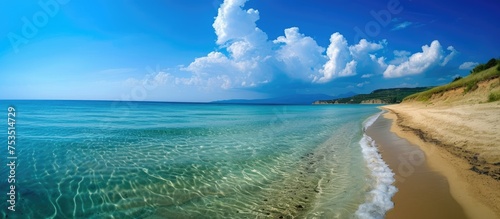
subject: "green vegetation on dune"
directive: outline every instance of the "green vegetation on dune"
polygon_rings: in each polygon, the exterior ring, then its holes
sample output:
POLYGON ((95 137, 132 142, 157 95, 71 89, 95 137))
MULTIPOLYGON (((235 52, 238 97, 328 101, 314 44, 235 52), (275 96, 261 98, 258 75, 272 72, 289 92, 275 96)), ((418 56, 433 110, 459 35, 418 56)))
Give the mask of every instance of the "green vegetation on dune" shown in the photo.
POLYGON ((457 76, 459 77, 454 78, 452 82, 458 81, 459 80, 463 78, 461 76, 457 76))
MULTIPOLYGON (((459 88, 464 88, 464 93, 472 92, 478 88, 478 83, 483 81, 500 77, 500 64, 494 64, 496 63, 500 63, 500 59, 498 60, 492 59, 485 64, 480 64, 474 68, 468 76, 455 80, 448 84, 441 86, 435 87, 426 91, 425 91, 411 95, 405 98, 404 101, 414 100, 421 101, 428 101, 433 95, 452 90, 459 88), (487 69, 484 69, 486 65, 487 69)), ((490 94, 489 101, 494 101, 500 99, 500 95, 497 91, 490 94)))
MULTIPOLYGON (((472 69, 470 73, 473 74, 478 73, 482 71, 486 70, 499 64, 500 64, 500 60, 500 59, 491 58, 487 63, 483 64, 479 64, 472 69)), ((500 70, 500 65, 497 68, 497 70, 500 70)))
POLYGON ((500 100, 500 91, 496 91, 498 92, 491 92, 488 97, 488 102, 492 102, 500 100))
POLYGON ((317 104, 349 104, 370 103, 374 103, 387 104, 398 103, 402 101, 406 96, 419 92, 430 89, 432 87, 419 87, 415 88, 399 88, 383 89, 379 89, 374 91, 369 94, 360 94, 350 97, 346 98, 342 98, 330 100, 323 100, 317 101, 317 104))

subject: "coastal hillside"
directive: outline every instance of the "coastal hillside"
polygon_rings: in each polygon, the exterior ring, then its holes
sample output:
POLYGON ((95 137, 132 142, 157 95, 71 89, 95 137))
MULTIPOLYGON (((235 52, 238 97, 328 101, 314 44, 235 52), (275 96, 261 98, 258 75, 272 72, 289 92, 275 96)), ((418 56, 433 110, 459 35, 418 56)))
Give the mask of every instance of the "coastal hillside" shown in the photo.
POLYGON ((427 90, 431 89, 433 87, 419 87, 415 88, 399 88, 383 89, 379 89, 374 91, 369 94, 360 94, 345 98, 341 98, 329 100, 319 100, 314 102, 313 104, 388 104, 399 103, 406 97, 413 94, 427 90))
POLYGON ((429 104, 439 104, 437 105, 449 104, 453 105, 492 102, 500 100, 500 59, 492 59, 485 64, 481 64, 475 67, 468 76, 461 78, 462 77, 457 78, 451 83, 433 88, 422 92, 416 93, 405 98, 403 102, 411 102, 415 101, 422 102, 429 104))

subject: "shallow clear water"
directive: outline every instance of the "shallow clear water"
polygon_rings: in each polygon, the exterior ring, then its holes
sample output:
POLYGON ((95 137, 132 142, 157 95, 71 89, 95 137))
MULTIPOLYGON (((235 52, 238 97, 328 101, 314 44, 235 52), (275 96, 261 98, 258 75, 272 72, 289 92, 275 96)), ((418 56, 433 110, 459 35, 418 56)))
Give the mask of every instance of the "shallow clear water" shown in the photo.
MULTIPOLYGON (((219 218, 293 217, 352 218, 360 206, 370 201, 370 193, 374 188, 372 172, 363 156, 360 140, 363 136, 363 121, 380 110, 373 106, 353 105, 321 106, 185 104, 88 101, 1 101, 0 106, 5 115, 1 119, 5 125, 8 105, 15 105, 17 113, 16 134, 17 155, 16 184, 16 212, 7 211, 8 202, 2 201, 0 212, 4 217, 15 218, 219 218)), ((6 180, 0 180, 0 193, 7 193, 9 185, 6 180)), ((0 179, 7 179, 8 169, 2 164, 0 179)), ((7 138, 6 132, 0 132, 0 142, 6 146, 7 138)), ((7 151, 0 155, 6 163, 7 151)))

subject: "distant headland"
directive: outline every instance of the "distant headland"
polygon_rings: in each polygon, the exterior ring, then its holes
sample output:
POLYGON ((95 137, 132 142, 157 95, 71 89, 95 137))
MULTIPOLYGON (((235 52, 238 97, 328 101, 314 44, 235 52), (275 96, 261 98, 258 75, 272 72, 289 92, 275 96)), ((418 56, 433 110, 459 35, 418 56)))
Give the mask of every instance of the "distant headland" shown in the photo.
POLYGON ((375 90, 369 94, 360 94, 349 97, 333 99, 329 100, 318 100, 312 103, 315 104, 390 104, 399 103, 406 97, 410 95, 431 89, 432 87, 418 87, 414 88, 399 88, 381 89, 375 90))

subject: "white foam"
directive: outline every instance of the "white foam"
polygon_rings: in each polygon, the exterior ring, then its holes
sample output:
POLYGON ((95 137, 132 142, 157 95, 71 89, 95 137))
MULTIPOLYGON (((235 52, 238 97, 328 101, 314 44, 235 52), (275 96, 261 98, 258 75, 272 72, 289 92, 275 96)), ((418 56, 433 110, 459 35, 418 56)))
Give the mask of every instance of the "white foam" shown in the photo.
MULTIPOLYGON (((395 181, 393 172, 383 160, 377 149, 375 142, 364 132, 363 136, 359 143, 360 143, 362 149, 362 153, 367 166, 370 171, 371 176, 368 180, 370 190, 366 197, 366 202, 360 205, 355 214, 357 218, 367 218, 371 219, 376 218, 384 218, 386 212, 394 207, 394 205, 390 198, 397 192, 397 188, 392 185, 395 181)), ((363 131, 364 131, 375 122, 378 117, 383 113, 383 111, 368 118, 363 125, 363 131)))

